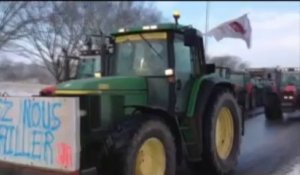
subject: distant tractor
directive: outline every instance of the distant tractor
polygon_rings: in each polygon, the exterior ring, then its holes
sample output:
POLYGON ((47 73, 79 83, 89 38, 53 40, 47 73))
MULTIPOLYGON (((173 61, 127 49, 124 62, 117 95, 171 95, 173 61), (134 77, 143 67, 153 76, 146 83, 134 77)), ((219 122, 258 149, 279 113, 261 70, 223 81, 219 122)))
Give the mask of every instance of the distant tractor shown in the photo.
POLYGON ((270 81, 267 77, 269 73, 271 73, 273 69, 271 68, 253 68, 246 71, 248 72, 248 76, 247 91, 249 95, 249 104, 251 109, 257 108, 258 107, 262 107, 264 103, 264 91, 265 85, 270 83, 270 81))
MULTIPOLYGON (((138 175, 175 175, 176 166, 184 159, 193 170, 200 172, 202 167, 211 174, 228 174, 236 168, 240 151, 240 147, 244 118, 242 114, 242 109, 238 104, 233 83, 215 74, 215 65, 206 63, 201 32, 190 26, 185 26, 178 24, 179 13, 174 13, 175 23, 171 23, 143 26, 135 28, 122 28, 110 37, 110 43, 114 46, 113 53, 100 58, 107 61, 104 68, 107 74, 99 78, 93 77, 73 80, 60 83, 44 96, 48 98, 63 97, 78 97, 80 105, 80 170, 81 174, 138 175)), ((69 137, 73 137, 72 132, 69 137)))
MULTIPOLYGON (((102 49, 97 48, 99 49, 92 48, 92 42, 90 38, 86 44, 86 49, 81 50, 79 56, 71 56, 67 55, 66 51, 63 49, 64 54, 63 61, 64 66, 63 79, 62 78, 61 82, 77 79, 81 79, 94 77, 99 78, 101 77, 103 72, 100 70, 103 70, 104 64, 102 64, 101 56, 102 58, 103 56, 101 50, 102 49)), ((46 95, 49 93, 51 93, 54 87, 50 86, 45 88, 41 91, 40 90, 40 95, 46 95)))
POLYGON ((293 112, 300 109, 300 100, 299 96, 300 84, 300 69, 298 68, 282 68, 278 70, 277 71, 276 76, 274 77, 276 81, 275 82, 276 88, 267 88, 269 89, 268 93, 266 97, 267 100, 265 106, 265 110, 267 119, 271 120, 282 119, 283 115, 283 113, 288 113, 293 112))
POLYGON ((299 69, 295 68, 288 68, 282 70, 281 87, 282 97, 281 95, 282 102, 281 107, 282 105, 283 112, 293 112, 298 109, 300 108, 300 102, 299 104, 300 98, 299 100, 300 80, 300 73, 299 69))

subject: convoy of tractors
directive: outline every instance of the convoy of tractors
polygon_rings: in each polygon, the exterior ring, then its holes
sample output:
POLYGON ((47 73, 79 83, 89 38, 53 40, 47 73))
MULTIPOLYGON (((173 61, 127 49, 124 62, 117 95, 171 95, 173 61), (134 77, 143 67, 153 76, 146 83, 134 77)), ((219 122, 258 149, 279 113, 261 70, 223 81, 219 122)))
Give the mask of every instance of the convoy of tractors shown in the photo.
POLYGON ((281 120, 284 112, 296 110, 299 106, 299 85, 300 71, 295 69, 250 69, 243 71, 236 71, 206 63, 202 34, 195 28, 178 24, 179 14, 174 14, 175 23, 160 24, 133 28, 123 28, 107 37, 107 42, 103 44, 101 52, 94 52, 90 48, 78 58, 79 62, 75 75, 68 80, 51 87, 41 90, 40 96, 48 98, 61 97, 77 97, 80 104, 80 167, 77 174, 114 175, 175 175, 177 165, 184 161, 194 171, 200 172, 204 171, 210 174, 228 174, 235 170, 239 157, 241 139, 244 133, 244 123, 250 110, 260 107, 264 108, 267 120, 281 120))

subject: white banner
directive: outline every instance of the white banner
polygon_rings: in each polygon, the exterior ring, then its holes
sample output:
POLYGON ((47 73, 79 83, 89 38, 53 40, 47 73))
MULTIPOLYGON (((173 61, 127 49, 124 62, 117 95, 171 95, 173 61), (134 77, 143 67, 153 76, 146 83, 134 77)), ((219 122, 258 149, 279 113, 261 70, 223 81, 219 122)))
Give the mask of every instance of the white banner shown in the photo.
POLYGON ((61 98, 57 97, 53 98, 39 97, 0 97, 0 161, 9 163, 18 164, 61 171, 65 171, 69 172, 79 170, 80 152, 80 127, 79 104, 79 100, 76 98, 61 98))
POLYGON ((248 48, 251 48, 251 42, 252 32, 252 28, 248 17, 247 14, 245 14, 237 18, 223 23, 212 29, 205 34, 205 35, 210 36, 212 36, 218 41, 222 40, 224 38, 235 38, 244 40, 246 43, 248 48))

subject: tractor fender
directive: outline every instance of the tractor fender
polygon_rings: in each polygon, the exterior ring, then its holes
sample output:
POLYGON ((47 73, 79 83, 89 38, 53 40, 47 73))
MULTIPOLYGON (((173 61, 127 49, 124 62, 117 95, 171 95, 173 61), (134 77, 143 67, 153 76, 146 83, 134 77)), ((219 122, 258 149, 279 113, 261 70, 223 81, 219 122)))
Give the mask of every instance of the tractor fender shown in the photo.
POLYGON ((209 99, 216 87, 223 87, 227 88, 236 96, 235 92, 234 91, 234 85, 230 82, 227 80, 217 77, 203 77, 203 78, 196 80, 192 88, 192 92, 191 92, 188 105, 187 116, 191 118, 196 116, 197 114, 201 115, 203 114, 209 99))
MULTIPOLYGON (((174 137, 176 146, 176 153, 177 163, 180 164, 183 159, 183 154, 182 139, 179 128, 179 124, 177 118, 166 111, 164 109, 150 106, 136 105, 132 105, 128 106, 124 106, 127 108, 134 108, 133 115, 133 116, 137 116, 135 115, 140 112, 142 114, 148 114, 153 115, 160 118, 170 129, 170 130, 174 137)), ((140 115, 141 117, 143 116, 141 115, 140 115)))
POLYGON ((207 79, 205 80, 204 80, 199 89, 197 101, 195 104, 197 109, 195 110, 194 117, 198 117, 202 119, 208 104, 210 98, 212 94, 213 94, 217 87, 227 88, 228 90, 232 92, 235 97, 236 97, 236 95, 234 91, 234 85, 231 83, 227 81, 218 80, 212 79, 207 79))

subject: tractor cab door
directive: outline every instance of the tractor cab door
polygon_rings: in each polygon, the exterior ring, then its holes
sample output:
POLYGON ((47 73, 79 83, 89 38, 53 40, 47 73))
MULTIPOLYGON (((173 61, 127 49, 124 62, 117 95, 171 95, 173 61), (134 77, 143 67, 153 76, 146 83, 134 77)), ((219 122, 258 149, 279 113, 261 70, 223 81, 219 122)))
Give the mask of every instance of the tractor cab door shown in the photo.
POLYGON ((193 81, 194 66, 195 56, 193 53, 193 48, 192 50, 190 46, 185 46, 184 41, 183 35, 179 34, 175 34, 174 37, 174 47, 175 69, 175 74, 176 78, 175 89, 175 95, 176 99, 175 106, 175 113, 179 114, 183 114, 186 110, 189 96, 193 81))

